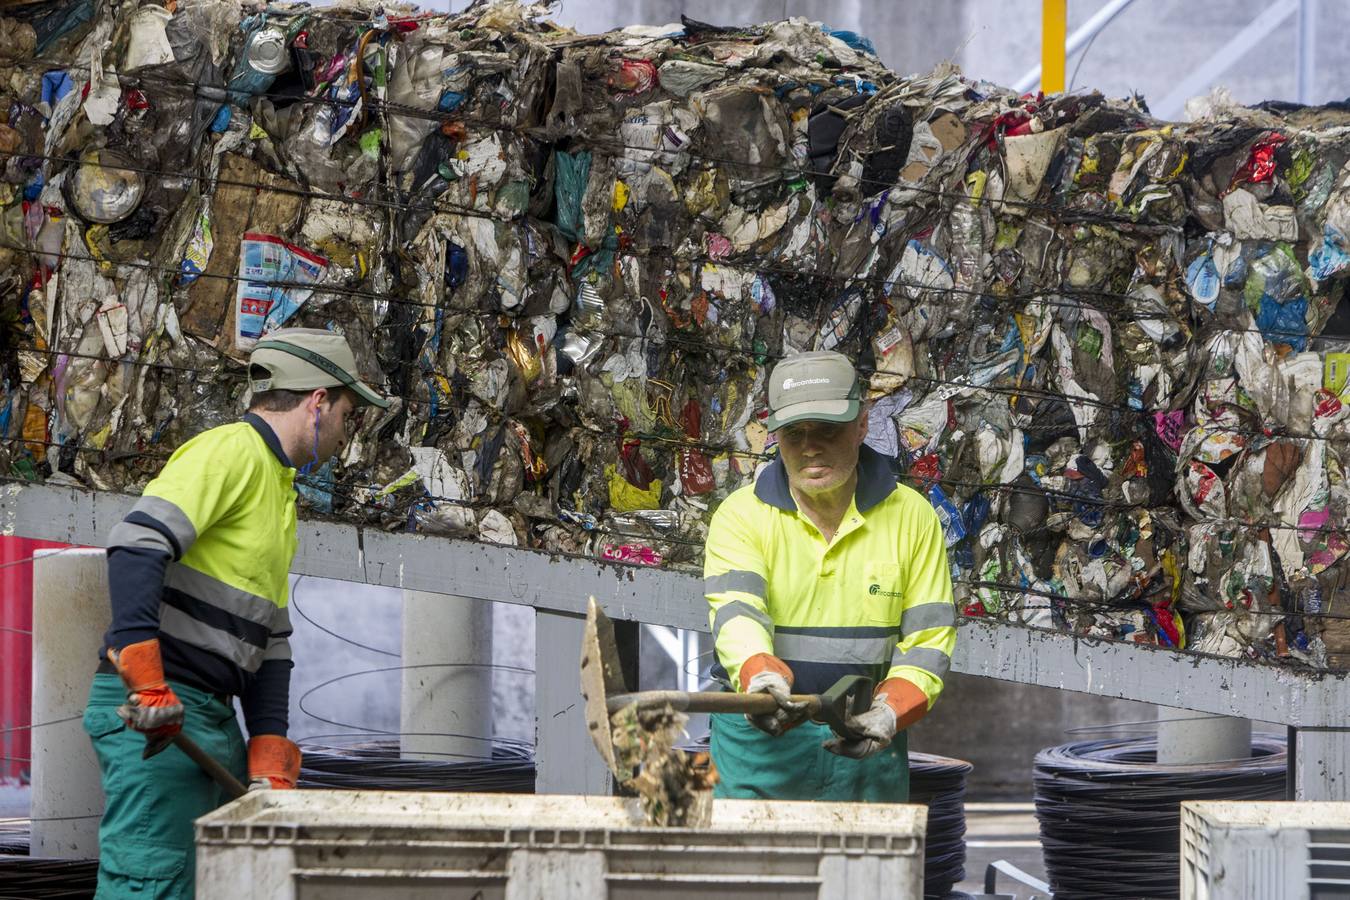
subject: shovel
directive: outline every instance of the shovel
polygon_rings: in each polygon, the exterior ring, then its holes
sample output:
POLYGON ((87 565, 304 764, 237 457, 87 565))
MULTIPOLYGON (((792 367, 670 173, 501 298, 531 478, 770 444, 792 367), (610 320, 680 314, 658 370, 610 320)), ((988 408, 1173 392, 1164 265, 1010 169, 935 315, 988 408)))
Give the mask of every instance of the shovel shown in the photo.
MULTIPOLYGON (((676 711, 694 713, 717 713, 770 714, 779 707, 773 697, 765 693, 655 691, 628 692, 623 682, 612 622, 592 597, 589 602, 581 655, 581 684, 585 705, 587 726, 594 743, 610 770, 620 777, 616 764, 611 715, 627 707, 660 708, 668 705, 676 711)), ((847 725, 848 717, 866 712, 872 702, 873 680, 864 676, 854 675, 842 678, 823 694, 793 695, 790 699, 804 705, 809 719, 828 725, 833 732, 846 740, 853 741, 863 737, 847 725)))

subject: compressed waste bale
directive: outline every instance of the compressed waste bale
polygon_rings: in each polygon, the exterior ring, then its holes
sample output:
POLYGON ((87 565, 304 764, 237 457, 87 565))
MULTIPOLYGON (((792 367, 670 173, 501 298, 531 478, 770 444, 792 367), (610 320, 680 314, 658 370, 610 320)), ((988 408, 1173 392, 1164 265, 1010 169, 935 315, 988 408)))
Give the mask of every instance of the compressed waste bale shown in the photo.
POLYGON ((833 348, 853 356, 869 381, 869 443, 932 502, 943 522, 964 613, 1124 640, 1324 666, 1349 646, 1335 626, 1345 609, 1350 315, 1343 299, 1350 262, 1350 142, 1345 111, 1271 104, 1247 110, 1211 97, 1194 123, 1157 122, 1138 99, 1112 100, 1092 91, 1035 98, 966 77, 950 66, 905 79, 882 66, 864 39, 799 19, 741 28, 695 22, 581 36, 518 4, 477 5, 462 14, 271 4, 261 11, 223 0, 111 5, 65 0, 6 9, 0 133, 0 296, 6 393, 0 450, 9 477, 136 492, 187 436, 238 416, 246 399, 243 363, 254 340, 281 325, 335 328, 347 336, 367 374, 397 400, 385 414, 367 416, 340 460, 307 476, 300 491, 311 515, 645 565, 697 568, 710 511, 774 453, 764 422, 767 372, 783 354, 833 348))

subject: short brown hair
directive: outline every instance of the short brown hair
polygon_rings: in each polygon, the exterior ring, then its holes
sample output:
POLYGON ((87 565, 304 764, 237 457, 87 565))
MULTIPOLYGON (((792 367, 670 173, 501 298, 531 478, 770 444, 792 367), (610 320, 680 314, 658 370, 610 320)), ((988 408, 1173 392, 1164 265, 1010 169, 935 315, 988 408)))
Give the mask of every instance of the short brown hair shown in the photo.
POLYGON ((307 398, 312 391, 296 391, 281 389, 275 389, 254 394, 250 400, 249 411, 287 412, 296 408, 307 398))
MULTIPOLYGON (((319 387, 309 390, 299 391, 283 389, 275 389, 254 394, 250 400, 249 411, 287 412, 297 407, 319 387)), ((354 407, 362 404, 359 395, 345 386, 338 386, 324 388, 328 393, 330 407, 341 395, 347 395, 354 407)))

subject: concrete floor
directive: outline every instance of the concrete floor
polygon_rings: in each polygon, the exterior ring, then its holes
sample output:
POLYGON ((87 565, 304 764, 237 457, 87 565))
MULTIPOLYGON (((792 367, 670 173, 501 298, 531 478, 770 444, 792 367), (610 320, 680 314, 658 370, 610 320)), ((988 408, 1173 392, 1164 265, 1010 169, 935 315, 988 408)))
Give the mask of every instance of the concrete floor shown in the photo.
MULTIPOLYGON (((1043 881, 1046 877, 1039 840, 1038 827, 1031 803, 972 803, 966 803, 966 879, 957 886, 957 890, 978 895, 984 890, 984 876, 988 864, 998 860, 1005 860, 1032 876, 1043 881)), ((1012 895, 1022 900, 1045 896, 1000 874, 996 886, 999 893, 1012 895)))

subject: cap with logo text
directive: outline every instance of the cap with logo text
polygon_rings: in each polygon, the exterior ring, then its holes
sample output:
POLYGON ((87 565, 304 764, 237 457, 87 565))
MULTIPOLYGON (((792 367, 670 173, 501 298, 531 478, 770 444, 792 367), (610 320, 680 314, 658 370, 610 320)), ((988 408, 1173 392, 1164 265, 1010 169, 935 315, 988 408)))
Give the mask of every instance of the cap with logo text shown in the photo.
POLYGON ((266 334, 255 346, 250 358, 249 375, 251 388, 255 394, 270 390, 312 391, 319 388, 348 387, 358 398, 358 403, 388 408, 391 401, 382 397, 360 379, 354 354, 344 336, 324 329, 286 328, 266 334))
POLYGON ((861 406, 861 383, 850 360, 842 354, 831 351, 818 351, 799 354, 783 359, 773 369, 768 386, 769 416, 766 424, 770 432, 799 421, 850 422, 858 416, 861 406))

